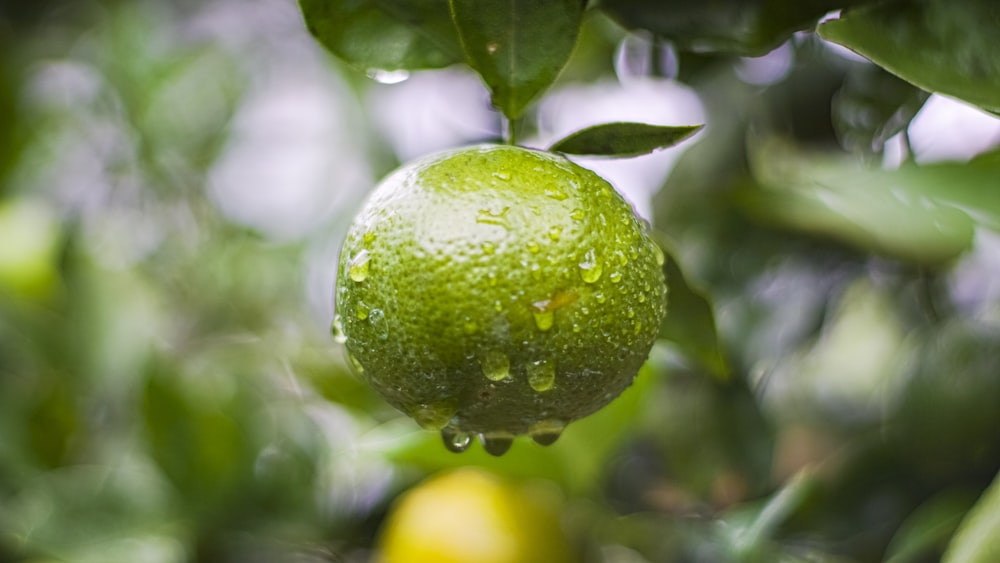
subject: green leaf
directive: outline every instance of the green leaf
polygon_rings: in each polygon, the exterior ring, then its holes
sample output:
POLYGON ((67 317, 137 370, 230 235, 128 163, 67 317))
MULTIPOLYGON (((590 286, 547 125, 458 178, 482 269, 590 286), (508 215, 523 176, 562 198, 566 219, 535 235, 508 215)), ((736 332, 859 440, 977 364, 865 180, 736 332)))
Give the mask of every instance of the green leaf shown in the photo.
POLYGON ((406 70, 443 67, 461 61, 461 50, 454 27, 450 19, 447 0, 299 0, 308 29, 324 46, 341 59, 367 72, 406 70))
POLYGON ((994 0, 911 0, 874 5, 846 12, 840 19, 829 21, 819 26, 819 33, 824 38, 844 46, 868 58, 885 69, 926 90, 955 97, 993 112, 1000 111, 1000 59, 996 55, 996 38, 1000 23, 1000 5, 994 0))
POLYGON ((580 0, 450 0, 452 15, 469 63, 480 75, 491 91, 493 104, 510 119, 520 118, 529 104, 552 84, 569 58, 574 47, 581 23, 583 4, 580 0))
POLYGON ((660 338, 676 343, 682 351, 709 373, 721 380, 729 380, 729 369, 719 341, 712 305, 703 293, 688 283, 664 236, 658 235, 658 242, 665 255, 663 269, 668 287, 668 311, 660 330, 660 338))
POLYGON ((867 0, 710 0, 695 2, 688 0, 603 0, 598 6, 628 28, 649 30, 668 40, 682 50, 701 52, 709 51, 728 52, 749 56, 757 56, 765 54, 787 40, 795 32, 813 27, 823 15, 833 10, 860 4, 867 0))
POLYGON ((660 149, 671 147, 690 137, 703 128, 703 125, 687 126, 659 126, 641 123, 627 122, 616 122, 593 126, 576 132, 555 143, 549 150, 568 154, 619 157, 630 157, 644 155, 660 149))
POLYGON ((871 169, 842 153, 808 153, 779 139, 754 141, 750 159, 754 176, 761 189, 747 189, 739 195, 744 209, 762 222, 837 239, 864 249, 915 263, 934 265, 955 257, 970 248, 976 226, 1000 231, 1000 153, 987 154, 967 163, 947 162, 921 166, 908 164, 896 170, 871 169))
POLYGON ((1000 561, 1000 473, 986 491, 961 523, 942 560, 945 563, 989 563, 1000 561))
POLYGON ((888 545, 885 555, 886 563, 902 563, 935 560, 939 558, 944 547, 971 506, 972 501, 967 494, 950 491, 946 491, 935 496, 915 510, 903 523, 888 545))

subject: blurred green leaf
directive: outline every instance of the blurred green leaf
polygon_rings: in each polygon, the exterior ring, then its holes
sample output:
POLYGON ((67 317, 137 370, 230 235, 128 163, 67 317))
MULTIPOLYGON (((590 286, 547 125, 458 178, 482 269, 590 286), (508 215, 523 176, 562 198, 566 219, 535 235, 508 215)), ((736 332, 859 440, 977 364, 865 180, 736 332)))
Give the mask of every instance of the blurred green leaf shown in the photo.
POLYGON ((686 126, 659 126, 641 123, 625 122, 617 122, 592 126, 576 132, 556 142, 549 150, 567 154, 616 157, 630 157, 642 155, 673 146, 689 138, 702 129, 704 125, 686 126))
POLYGON ((1000 560, 1000 473, 963 520, 942 559, 943 563, 992 563, 1000 560))
POLYGON ((777 139, 764 139, 754 143, 750 156, 754 175, 762 189, 746 189, 741 194, 742 203, 750 214, 767 223, 837 239, 865 249, 912 262, 933 265, 957 256, 971 247, 975 226, 1000 230, 1000 155, 991 152, 967 163, 948 162, 926 165, 907 164, 896 170, 866 168, 852 158, 836 152, 809 153, 777 139))
POLYGON ((462 60, 461 50, 449 13, 447 0, 300 0, 300 5, 309 31, 331 52, 356 67, 367 72, 389 71, 444 67, 462 60))
POLYGON ((687 0, 602 0, 598 6, 628 27, 649 30, 672 42, 680 49, 700 52, 709 51, 730 52, 748 56, 759 56, 768 52, 789 38, 794 32, 810 28, 825 14, 833 10, 862 3, 866 0, 709 0, 698 2, 687 0))
POLYGON ((817 29, 823 38, 840 44, 866 57, 896 75, 926 90, 955 97, 993 112, 1000 111, 1000 58, 996 57, 996 36, 1000 23, 1000 4, 992 0, 908 0, 883 3, 846 11, 841 18, 826 22, 817 29))
POLYGON ((966 494, 947 491, 932 498, 915 510, 900 527, 886 549, 886 563, 903 563, 933 560, 940 558, 942 551, 972 504, 972 499, 966 494))
POLYGON ((658 241, 665 254, 663 269, 668 288, 668 311, 660 330, 660 338, 676 343, 682 352, 687 355, 710 374, 722 380, 729 379, 729 369, 719 342, 714 313, 711 303, 702 291, 691 286, 686 279, 674 254, 664 237, 660 236, 658 241))
POLYGON ((528 105, 551 85, 567 62, 573 50, 582 20, 583 4, 580 0, 450 0, 451 10, 469 63, 481 76, 491 91, 493 104, 511 120, 521 117, 528 105))
POLYGON ((929 97, 928 93, 874 65, 864 64, 848 73, 843 87, 832 100, 833 123, 842 144, 849 149, 869 154, 881 155, 886 142, 896 134, 906 129, 929 97))

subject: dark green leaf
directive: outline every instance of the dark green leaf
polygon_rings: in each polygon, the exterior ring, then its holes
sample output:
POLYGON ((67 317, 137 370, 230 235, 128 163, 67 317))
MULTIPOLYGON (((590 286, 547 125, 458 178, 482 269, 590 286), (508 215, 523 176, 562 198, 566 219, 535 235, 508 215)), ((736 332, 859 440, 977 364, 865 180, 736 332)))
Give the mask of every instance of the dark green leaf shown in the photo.
POLYGON ((583 3, 578 0, 450 0, 452 14, 469 63, 481 76, 491 91, 493 104, 512 120, 520 117, 530 103, 551 85, 569 58, 575 44, 581 23, 583 3))
POLYGON ((928 91, 949 95, 994 112, 1000 110, 1000 57, 996 57, 996 38, 1000 23, 1000 4, 992 0, 911 0, 906 2, 885 3, 846 12, 842 18, 824 23, 819 28, 820 34, 826 39, 840 44, 870 59, 887 70, 928 91))
POLYGON ((551 151, 569 154, 618 157, 630 157, 643 155, 661 149, 673 146, 690 137, 703 128, 703 125, 687 126, 660 126, 629 122, 617 122, 593 126, 574 133, 552 145, 551 151))
POLYGON ((658 242, 664 251, 665 259, 663 269, 668 287, 668 311, 660 331, 660 338, 676 343, 682 351, 709 373, 723 381, 729 378, 729 369, 719 342, 712 305, 703 293, 689 284, 664 237, 660 236, 658 242))
POLYGON ((763 55, 787 40, 795 31, 812 28, 822 16, 830 11, 865 2, 861 0, 708 0, 697 2, 686 0, 603 0, 599 7, 629 28, 649 30, 672 42, 680 49, 699 52, 710 51, 729 52, 750 56, 763 55))
POLYGON ((948 548, 942 561, 946 563, 991 563, 1000 560, 1000 473, 981 497, 960 525, 948 548))
POLYGON ((905 129, 929 97, 928 93, 893 75, 876 66, 865 63, 849 73, 842 88, 833 99, 833 124, 842 143, 846 148, 864 153, 878 155, 882 154, 885 143, 896 134, 905 129))
POLYGON ((442 67, 461 61, 461 50, 449 13, 447 0, 299 0, 308 30, 330 51, 347 62, 369 73, 387 71, 442 67))

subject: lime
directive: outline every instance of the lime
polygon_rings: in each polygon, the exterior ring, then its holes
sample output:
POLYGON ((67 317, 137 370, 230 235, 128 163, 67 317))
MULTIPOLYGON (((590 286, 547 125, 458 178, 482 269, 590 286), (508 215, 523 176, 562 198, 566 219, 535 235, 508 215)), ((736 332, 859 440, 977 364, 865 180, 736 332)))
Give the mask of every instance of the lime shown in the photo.
POLYGON ((483 145, 445 152, 419 159, 390 174, 373 192, 350 229, 343 246, 337 279, 335 332, 340 335, 357 370, 390 403, 427 428, 438 430, 452 451, 463 451, 477 433, 489 453, 502 455, 516 435, 529 434, 541 444, 551 444, 569 422, 599 410, 628 387, 648 355, 666 311, 666 288, 662 272, 663 254, 647 233, 647 226, 606 180, 559 155, 512 146, 483 145))
POLYGON ((544 494, 547 490, 535 490, 475 469, 462 469, 432 477, 401 496, 392 508, 379 536, 375 561, 383 563, 433 562, 438 563, 558 563, 578 560, 559 523, 557 499, 544 494))

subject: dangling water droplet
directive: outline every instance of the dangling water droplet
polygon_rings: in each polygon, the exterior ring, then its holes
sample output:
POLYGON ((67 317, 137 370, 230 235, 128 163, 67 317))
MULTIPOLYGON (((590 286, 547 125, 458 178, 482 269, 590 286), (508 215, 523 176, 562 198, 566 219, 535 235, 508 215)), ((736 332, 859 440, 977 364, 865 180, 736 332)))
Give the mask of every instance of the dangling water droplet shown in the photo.
POLYGON ((370 309, 364 302, 359 302, 356 306, 355 311, 357 319, 361 320, 365 320, 369 318, 370 314, 370 309))
POLYGON ((602 275, 603 269, 596 256, 595 249, 591 249, 586 252, 583 261, 578 264, 581 271, 581 278, 586 283, 594 283, 598 281, 602 275))
POLYGON ((346 334, 344 333, 342 320, 340 314, 335 314, 332 324, 332 332, 335 343, 336 342, 339 344, 344 344, 347 340, 346 334))
POLYGON ((378 309, 373 309, 368 316, 368 320, 375 331, 377 337, 382 340, 388 339, 388 323, 382 310, 378 309))
POLYGON ((665 262, 665 256, 662 250, 659 245, 655 243, 651 245, 653 249, 654 257, 658 266, 663 266, 665 262))
POLYGON ((422 404, 418 408, 413 414, 415 421, 423 428, 427 430, 441 430, 447 426, 450 422, 455 413, 455 409, 443 404, 436 405, 422 404))
POLYGON ((620 282, 621 281, 623 276, 622 276, 621 272, 617 271, 610 274, 609 278, 611 282, 616 284, 620 282))
POLYGON ((549 228, 548 235, 552 241, 556 241, 560 240, 562 229, 563 228, 556 226, 549 228))
POLYGON ((537 328, 542 331, 547 331, 554 325, 554 311, 548 310, 536 310, 533 311, 533 315, 537 328))
POLYGON ((401 83, 410 77, 410 72, 406 70, 389 70, 373 68, 366 71, 366 75, 377 82, 388 85, 401 83))
POLYGON ((351 279, 356 282, 362 282, 368 277, 369 273, 370 256, 367 250, 363 249, 349 261, 348 274, 351 279))
POLYGON ((498 457, 506 453, 511 447, 513 443, 513 438, 508 436, 493 436, 487 437, 481 434, 479 437, 485 451, 491 455, 498 457))
POLYGON ((550 390, 554 387, 556 373, 555 372, 555 363, 548 360, 539 360, 534 362, 529 363, 526 367, 527 376, 529 385, 537 392, 542 392, 550 390))
POLYGON ((452 427, 444 427, 440 432, 444 446, 450 451, 454 453, 461 453, 467 450, 471 443, 472 437, 469 433, 459 431, 452 427))
POLYGON ((529 430, 529 433, 534 441, 539 444, 545 446, 551 445, 558 440, 566 426, 565 422, 555 419, 546 419, 533 424, 529 430))
POLYGON ((496 245, 492 242, 486 241, 481 244, 481 247, 485 255, 491 255, 495 254, 496 249, 496 245))
POLYGON ((492 381, 500 381, 508 377, 510 365, 509 358, 504 353, 497 350, 490 350, 484 356, 481 361, 481 368, 486 378, 492 381))

